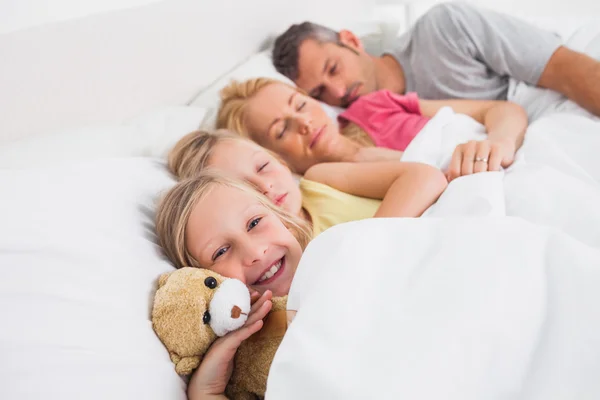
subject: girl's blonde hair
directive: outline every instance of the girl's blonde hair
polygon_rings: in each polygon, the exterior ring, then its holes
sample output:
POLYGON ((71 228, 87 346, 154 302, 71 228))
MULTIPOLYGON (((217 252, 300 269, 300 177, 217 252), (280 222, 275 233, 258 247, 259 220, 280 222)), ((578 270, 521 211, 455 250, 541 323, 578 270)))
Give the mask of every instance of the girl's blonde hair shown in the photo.
POLYGON ((197 130, 186 135, 180 139, 169 153, 168 158, 168 167, 171 173, 179 179, 184 179, 192 176, 208 167, 213 151, 217 144, 229 139, 238 141, 240 136, 226 130, 209 131, 197 130))
POLYGON ((197 175, 179 182, 172 189, 168 191, 159 204, 156 217, 156 227, 159 243, 167 257, 177 268, 188 267, 202 267, 189 252, 186 245, 186 227, 193 209, 201 200, 207 196, 216 185, 220 185, 240 190, 257 198, 260 203, 281 220, 285 227, 291 231, 303 250, 312 238, 312 233, 307 222, 273 205, 269 199, 246 182, 231 177, 216 169, 208 168, 197 175))
MULTIPOLYGON (((217 117, 217 128, 226 129, 236 132, 241 135, 252 138, 252 134, 248 129, 245 122, 245 109, 248 102, 253 96, 265 87, 271 84, 282 84, 292 88, 300 93, 305 94, 305 92, 298 88, 278 80, 267 78, 255 78, 240 82, 233 80, 230 84, 221 90, 221 103, 217 117)), ((367 147, 374 146, 374 143, 370 136, 359 126, 352 122, 350 122, 341 130, 341 134, 361 145, 367 147)))
POLYGON ((248 138, 239 135, 225 129, 221 129, 213 131, 198 130, 190 133, 179 140, 170 152, 168 156, 168 167, 172 174, 179 179, 185 179, 193 176, 210 166, 210 161, 216 146, 221 143, 227 140, 242 141, 251 145, 268 153, 285 166, 289 168, 287 164, 280 156, 273 152, 260 146, 248 138))

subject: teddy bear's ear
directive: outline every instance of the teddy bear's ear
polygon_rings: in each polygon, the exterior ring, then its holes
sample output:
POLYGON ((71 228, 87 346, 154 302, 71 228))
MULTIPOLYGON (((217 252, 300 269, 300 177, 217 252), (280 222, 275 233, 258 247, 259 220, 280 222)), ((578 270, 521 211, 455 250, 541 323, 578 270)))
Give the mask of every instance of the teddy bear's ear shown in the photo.
POLYGON ((183 357, 179 359, 176 363, 175 368, 176 372, 181 375, 188 375, 192 373, 194 369, 198 367, 201 361, 201 357, 195 356, 191 356, 187 357, 183 357))
POLYGON ((165 285, 167 281, 169 276, 170 276, 171 272, 167 272, 169 273, 163 273, 158 279, 158 288, 159 288, 165 285))

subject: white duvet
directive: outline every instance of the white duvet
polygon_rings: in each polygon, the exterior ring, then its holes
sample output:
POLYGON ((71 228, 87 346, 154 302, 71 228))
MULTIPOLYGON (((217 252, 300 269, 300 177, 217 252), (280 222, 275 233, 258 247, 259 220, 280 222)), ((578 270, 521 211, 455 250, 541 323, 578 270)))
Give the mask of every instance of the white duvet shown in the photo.
MULTIPOLYGON (((475 174, 454 180, 440 199, 421 219, 368 220, 333 227, 311 243, 304 255, 289 295, 288 308, 299 310, 275 358, 268 383, 267 399, 596 399, 600 398, 600 199, 600 122, 578 114, 554 113, 541 116, 530 127, 515 163, 504 171, 475 174)), ((485 137, 482 126, 473 120, 443 108, 410 145, 402 159, 426 162, 445 169, 457 144, 485 137)))
POLYGON ((556 399, 598 399, 600 393, 600 252, 556 230, 534 225, 518 218, 491 218, 406 219, 401 223, 391 220, 368 220, 335 227, 324 233, 310 245, 302 261, 289 297, 289 307, 299 310, 275 357, 268 383, 267 399, 556 399))
MULTIPOLYGON (((600 123, 585 117, 566 113, 557 113, 541 117, 529 127, 522 147, 517 153, 515 162, 505 171, 481 173, 459 178, 452 182, 436 204, 426 212, 424 216, 517 216, 538 224, 556 227, 584 243, 600 247, 600 159, 596 154, 600 147, 600 123), (567 150, 563 147, 576 143, 567 150)), ((424 162, 445 170, 448 166, 454 149, 459 144, 471 140, 480 140, 486 137, 484 126, 464 115, 456 114, 449 108, 444 108, 431 120, 406 150, 402 160, 424 162)))

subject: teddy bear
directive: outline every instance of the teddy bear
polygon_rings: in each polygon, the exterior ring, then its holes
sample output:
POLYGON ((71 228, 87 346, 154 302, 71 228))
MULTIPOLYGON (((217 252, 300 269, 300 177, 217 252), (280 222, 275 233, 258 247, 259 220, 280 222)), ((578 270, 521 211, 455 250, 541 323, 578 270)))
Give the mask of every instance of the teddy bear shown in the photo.
MULTIPOLYGON (((168 351, 177 373, 184 376, 192 373, 199 365, 203 356, 211 345, 217 338, 243 326, 248 316, 251 306, 251 297, 248 289, 240 280, 225 278, 214 272, 199 268, 186 267, 160 275, 152 312, 152 324, 155 332, 168 351)), ((262 329, 243 342, 235 356, 233 373, 226 389, 226 395, 231 399, 249 399, 264 398, 268 373, 273 359, 286 331, 290 316, 286 311, 287 296, 272 298, 273 307, 265 319, 262 329)))

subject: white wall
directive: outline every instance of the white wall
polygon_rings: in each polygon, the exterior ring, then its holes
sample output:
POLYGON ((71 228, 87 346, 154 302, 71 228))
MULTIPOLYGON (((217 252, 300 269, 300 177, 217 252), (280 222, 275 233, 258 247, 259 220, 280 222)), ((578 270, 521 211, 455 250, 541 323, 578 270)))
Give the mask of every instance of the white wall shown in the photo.
POLYGON ((53 23, 109 11, 129 8, 152 3, 159 2, 162 0, 104 0, 100 1, 88 0, 0 0, 0 34, 20 30, 47 23, 53 23))
MULTIPOLYGON (((0 141, 84 125, 120 121, 157 107, 186 103, 198 92, 259 48, 266 37, 280 31, 291 23, 307 19, 332 25, 332 20, 347 21, 372 17, 372 6, 376 2, 381 6, 374 17, 390 20, 386 30, 404 29, 417 17, 440 0, 144 0, 0 0, 0 141), (410 2, 407 13, 402 6, 410 2)), ((541 7, 538 0, 470 0, 477 4, 524 17, 543 26, 558 26, 565 32, 587 19, 600 18, 600 0, 548 0, 541 7)))
POLYGON ((280 32, 292 23, 310 20, 326 24, 345 23, 370 16, 374 0, 306 0, 290 2, 281 0, 0 0, 0 142, 89 125, 117 123, 157 108, 188 103, 201 90, 258 50, 268 37, 280 32))
MULTIPOLYGON (((569 36, 580 24, 592 21, 600 21, 600 1, 596 0, 460 0, 478 6, 491 9, 518 17, 534 24, 542 28, 552 30, 564 36, 569 36)), ((412 22, 434 5, 449 0, 417 0, 410 3, 409 8, 412 22)), ((385 2, 395 0, 379 0, 385 2)))

